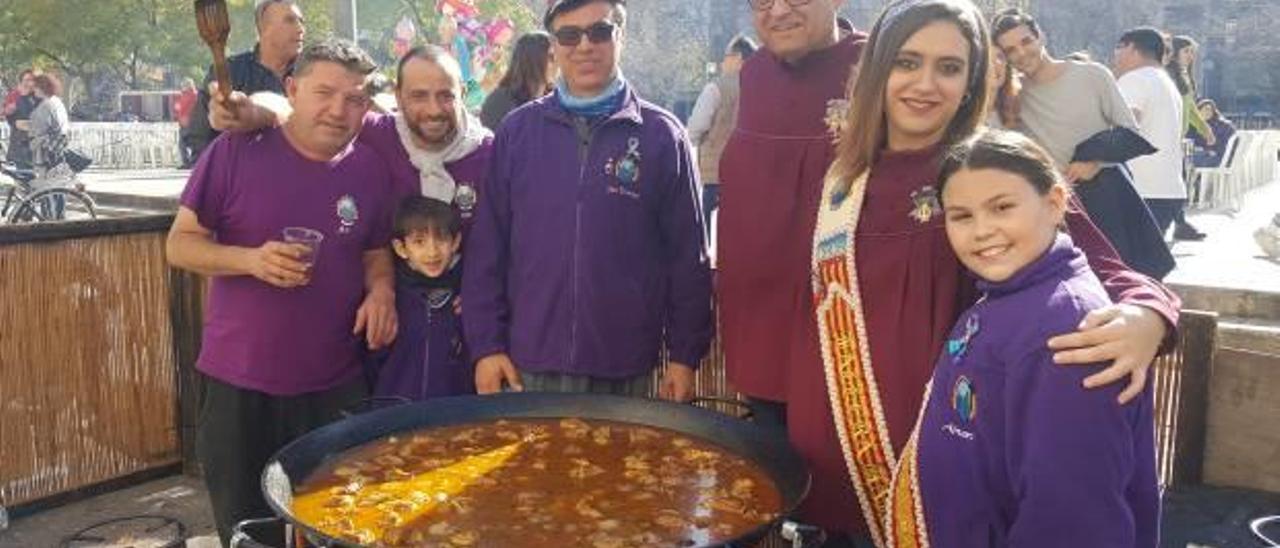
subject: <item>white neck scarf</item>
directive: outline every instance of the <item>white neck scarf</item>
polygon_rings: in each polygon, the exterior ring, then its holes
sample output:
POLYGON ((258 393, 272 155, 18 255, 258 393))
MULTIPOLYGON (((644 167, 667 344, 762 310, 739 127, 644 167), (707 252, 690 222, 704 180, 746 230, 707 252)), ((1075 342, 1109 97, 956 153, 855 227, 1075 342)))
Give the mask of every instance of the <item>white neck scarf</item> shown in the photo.
POLYGON ((446 169, 445 164, 459 160, 469 155, 482 145, 485 140, 492 136, 492 132, 483 126, 479 120, 468 112, 463 111, 453 139, 449 144, 439 151, 430 151, 423 149, 415 144, 412 131, 403 113, 396 113, 394 117, 398 134, 412 164, 419 170, 422 195, 449 203, 453 202, 456 195, 456 182, 446 169))

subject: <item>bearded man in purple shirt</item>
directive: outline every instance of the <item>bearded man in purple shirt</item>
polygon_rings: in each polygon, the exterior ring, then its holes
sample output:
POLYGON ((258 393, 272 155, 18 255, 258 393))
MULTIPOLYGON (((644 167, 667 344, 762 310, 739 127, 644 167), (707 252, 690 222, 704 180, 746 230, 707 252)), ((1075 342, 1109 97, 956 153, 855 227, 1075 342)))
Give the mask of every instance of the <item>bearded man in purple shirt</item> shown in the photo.
MULTIPOLYGON (((463 81, 459 64, 446 50, 434 45, 424 45, 407 52, 400 60, 397 67, 396 96, 399 112, 392 114, 367 113, 358 140, 374 149, 383 157, 394 180, 394 189, 398 198, 418 194, 453 204, 463 221, 464 240, 471 227, 489 166, 493 136, 475 116, 466 111, 463 100, 463 81)), ((290 108, 280 97, 267 93, 259 93, 249 97, 233 92, 226 102, 211 104, 210 123, 221 131, 247 132, 284 123, 290 118, 290 108)))
POLYGON ((395 338, 396 324, 389 223, 393 199, 390 174, 375 151, 354 141, 370 102, 363 85, 376 66, 366 54, 351 43, 332 39, 304 49, 286 86, 294 114, 286 124, 254 132, 222 134, 202 155, 185 188, 165 249, 171 265, 210 277, 201 352, 196 365, 204 380, 197 447, 222 544, 230 543, 233 525, 244 519, 271 515, 257 481, 272 453, 301 434, 339 418, 341 409, 359 400, 366 392, 361 365, 362 345, 378 348, 395 338), (301 227, 323 237, 314 247, 282 241, 284 229, 301 227))

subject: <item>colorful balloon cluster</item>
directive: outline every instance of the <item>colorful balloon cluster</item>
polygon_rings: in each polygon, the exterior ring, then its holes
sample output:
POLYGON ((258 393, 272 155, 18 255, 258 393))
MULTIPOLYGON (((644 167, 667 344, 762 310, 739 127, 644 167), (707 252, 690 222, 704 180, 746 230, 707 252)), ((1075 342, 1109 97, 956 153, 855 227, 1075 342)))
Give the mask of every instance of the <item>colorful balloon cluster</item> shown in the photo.
POLYGON ((516 27, 510 20, 499 18, 486 20, 471 0, 437 0, 436 9, 441 16, 438 31, 441 45, 452 52, 461 65, 466 89, 466 103, 470 109, 478 109, 487 93, 497 86, 508 58, 508 49, 516 34, 516 27))

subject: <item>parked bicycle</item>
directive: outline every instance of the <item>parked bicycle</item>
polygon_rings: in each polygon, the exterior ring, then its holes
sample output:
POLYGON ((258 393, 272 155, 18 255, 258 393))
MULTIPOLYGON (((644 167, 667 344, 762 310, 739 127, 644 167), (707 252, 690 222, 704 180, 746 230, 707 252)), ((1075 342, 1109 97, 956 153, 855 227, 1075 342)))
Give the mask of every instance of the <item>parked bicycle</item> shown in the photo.
POLYGON ((14 224, 53 221, 95 219, 97 215, 96 204, 90 195, 84 191, 84 185, 78 179, 77 174, 88 166, 83 162, 74 167, 64 160, 40 176, 35 170, 19 168, 11 163, 0 162, 0 172, 9 179, 0 211, 0 223, 14 224))

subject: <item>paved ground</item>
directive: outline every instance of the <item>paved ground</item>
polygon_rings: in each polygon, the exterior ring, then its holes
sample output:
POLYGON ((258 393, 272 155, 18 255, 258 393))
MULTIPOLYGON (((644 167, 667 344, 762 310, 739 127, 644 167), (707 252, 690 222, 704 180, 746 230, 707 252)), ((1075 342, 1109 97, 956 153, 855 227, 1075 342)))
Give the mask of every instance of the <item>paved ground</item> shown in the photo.
POLYGON ((131 170, 101 170, 91 169, 79 175, 90 192, 106 192, 116 194, 174 198, 179 194, 190 171, 178 169, 131 170))
MULTIPOLYGON (((1258 189, 1244 199, 1238 212, 1197 212, 1190 215, 1191 222, 1210 235, 1204 242, 1177 242, 1173 248, 1180 265, 1167 281, 1174 283, 1280 293, 1280 263, 1264 257, 1253 241, 1252 233, 1280 210, 1280 186, 1279 182, 1258 189)), ((212 521, 205 493, 198 481, 183 477, 171 477, 14 521, 9 530, 0 533, 0 548, 60 547, 63 539, 84 527, 111 518, 144 514, 160 514, 179 519, 196 539, 188 543, 189 547, 214 547, 217 543, 212 536, 212 521)), ((177 170, 115 172, 91 171, 83 175, 88 189, 102 198, 126 201, 132 196, 140 204, 173 204, 185 181, 186 172, 177 170)), ((121 542, 115 546, 136 545, 121 542)))
POLYGON ((109 209, 131 210, 142 212, 173 211, 176 207, 177 199, 185 184, 189 172, 185 170, 173 169, 141 170, 91 170, 81 173, 80 178, 89 193, 93 195, 99 206, 104 206, 109 209))
POLYGON ((1265 256, 1253 240, 1253 232, 1268 223, 1280 210, 1280 182, 1257 188, 1243 199, 1239 211, 1196 212, 1189 216, 1190 222, 1209 235, 1204 242, 1177 242, 1173 249, 1179 267, 1165 280, 1171 284, 1215 287, 1280 293, 1280 263, 1265 256))
MULTIPOLYGON (((143 515, 167 516, 182 523, 188 535, 194 538, 187 543, 187 548, 216 548, 218 543, 213 532, 213 520, 206 493, 200 481, 183 476, 173 476, 15 520, 7 531, 0 531, 0 548, 60 548, 68 538, 85 528, 106 520, 143 515)), ((91 544, 100 547, 151 547, 159 544, 147 543, 148 538, 155 541, 173 538, 174 527, 163 527, 148 535, 138 535, 140 529, 135 528, 131 531, 116 529, 107 531, 105 544, 91 544)), ((149 527, 158 522, 147 522, 142 529, 149 527)), ((86 543, 71 546, 88 546, 86 543)))

